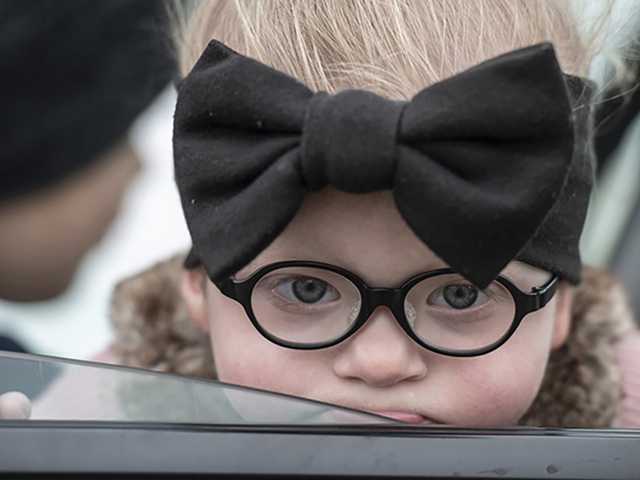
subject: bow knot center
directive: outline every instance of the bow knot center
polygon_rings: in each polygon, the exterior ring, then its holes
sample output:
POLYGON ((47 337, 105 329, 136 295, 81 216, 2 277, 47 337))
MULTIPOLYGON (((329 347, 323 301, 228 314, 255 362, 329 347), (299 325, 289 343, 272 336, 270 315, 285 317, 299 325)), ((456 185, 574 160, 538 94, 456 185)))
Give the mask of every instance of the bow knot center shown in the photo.
POLYGON ((371 92, 360 90, 346 90, 334 95, 319 91, 311 98, 306 115, 301 145, 301 166, 303 179, 310 190, 318 190, 329 184, 342 191, 354 193, 363 193, 391 189, 395 175, 396 161, 396 140, 399 120, 405 103, 388 100, 371 92))

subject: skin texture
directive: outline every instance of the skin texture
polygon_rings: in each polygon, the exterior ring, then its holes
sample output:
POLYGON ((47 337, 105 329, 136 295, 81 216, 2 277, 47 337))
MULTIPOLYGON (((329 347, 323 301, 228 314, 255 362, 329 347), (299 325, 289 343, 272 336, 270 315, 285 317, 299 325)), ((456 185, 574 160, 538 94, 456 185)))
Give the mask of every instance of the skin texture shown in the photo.
MULTIPOLYGON (((286 393, 364 410, 417 413, 431 423, 473 426, 503 426, 516 424, 534 400, 540 386, 550 351, 563 344, 568 334, 572 293, 570 286, 562 284, 553 300, 543 309, 528 315, 510 340, 500 348, 486 355, 469 358, 448 357, 431 352, 414 343, 397 324, 390 310, 385 307, 376 309, 361 330, 341 344, 322 350, 300 351, 280 347, 263 338, 250 322, 240 304, 221 294, 209 280, 205 281, 201 270, 184 272, 182 292, 192 318, 197 325, 210 334, 218 375, 221 381, 286 393)), ((414 274, 447 266, 414 235, 396 209, 390 193, 349 194, 327 189, 307 196, 302 208, 283 233, 251 263, 238 272, 237 277, 244 278, 261 266, 283 260, 314 260, 342 266, 359 275, 371 286, 393 287, 414 274)), ((513 262, 502 272, 525 292, 549 280, 549 273, 519 262, 513 262)))
POLYGON ((86 168, 57 184, 31 195, 0 204, 0 269, 0 298, 16 301, 32 301, 45 300, 63 293, 69 285, 80 263, 87 251, 101 239, 118 212, 124 194, 140 168, 140 160, 128 144, 124 143, 114 147, 86 168))

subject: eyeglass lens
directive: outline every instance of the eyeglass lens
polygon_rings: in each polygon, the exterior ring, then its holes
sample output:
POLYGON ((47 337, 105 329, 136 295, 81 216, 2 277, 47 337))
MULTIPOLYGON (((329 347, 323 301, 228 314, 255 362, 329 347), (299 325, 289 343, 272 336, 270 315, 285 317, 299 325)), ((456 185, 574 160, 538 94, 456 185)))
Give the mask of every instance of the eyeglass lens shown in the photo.
MULTIPOLYGON (((261 278, 254 287, 251 300, 254 316, 262 328, 279 339, 300 344, 329 343, 345 334, 358 318, 362 304, 359 290, 350 280, 337 272, 313 267, 285 267, 270 272, 261 278)), ((441 274, 424 279, 412 287, 406 296, 404 303, 405 316, 414 333, 424 342, 435 347, 452 351, 480 349, 495 343, 509 330, 515 316, 515 301, 506 287, 495 280, 486 290, 479 290, 458 274, 441 274)))

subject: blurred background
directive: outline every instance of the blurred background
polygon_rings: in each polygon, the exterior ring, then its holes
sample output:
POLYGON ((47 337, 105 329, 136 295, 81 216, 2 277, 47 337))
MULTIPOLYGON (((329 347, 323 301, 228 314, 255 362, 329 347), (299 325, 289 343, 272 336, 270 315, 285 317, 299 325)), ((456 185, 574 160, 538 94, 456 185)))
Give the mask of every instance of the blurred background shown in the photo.
POLYGON ((115 282, 189 246, 188 235, 173 182, 171 135, 177 76, 169 25, 170 4, 157 0, 66 0, 0 1, 0 58, 3 148, 0 158, 0 335, 6 349, 14 342, 30 352, 87 359, 104 349, 110 340, 108 309, 110 293, 115 282))
MULTIPOLYGON (((117 281, 188 247, 189 241, 173 179, 171 132, 177 75, 171 45, 166 2, 159 0, 64 0, 0 0, 0 70, 3 144, 10 145, 0 155, 0 320, 1 349, 14 343, 30 352, 85 359, 107 348, 111 337, 108 315, 111 290, 117 281)), ((635 309, 640 313, 640 121, 636 116, 640 100, 633 87, 612 92, 598 119, 602 127, 596 142, 602 163, 582 246, 586 263, 613 268, 628 286, 635 309)), ((640 36, 640 24, 636 22, 639 0, 617 0, 606 48, 616 52, 636 45, 640 36)), ((605 88, 612 71, 605 55, 594 62, 590 76, 605 88)), ((601 4, 601 0, 575 0, 586 26, 601 4)), ((637 68, 638 59, 626 58, 630 72, 637 68)))

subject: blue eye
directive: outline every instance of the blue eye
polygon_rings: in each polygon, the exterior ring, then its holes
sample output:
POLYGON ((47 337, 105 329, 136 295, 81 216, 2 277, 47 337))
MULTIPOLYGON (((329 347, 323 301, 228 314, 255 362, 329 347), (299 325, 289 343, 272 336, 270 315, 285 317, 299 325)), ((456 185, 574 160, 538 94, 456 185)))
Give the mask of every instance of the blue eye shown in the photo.
POLYGON ((466 309, 486 303, 489 298, 487 295, 472 285, 466 284, 451 284, 439 288, 430 294, 428 300, 428 304, 452 308, 458 310, 466 309))
POLYGON ((326 282, 315 278, 305 277, 287 278, 279 282, 274 290, 277 294, 289 301, 298 302, 311 305, 311 304, 326 303, 333 301, 339 298, 340 296, 336 289, 326 282))

